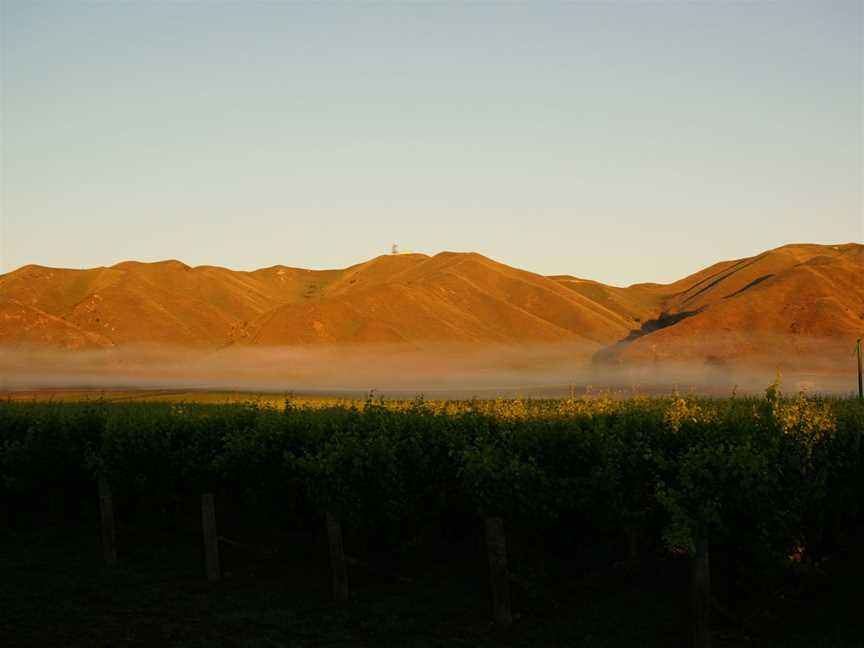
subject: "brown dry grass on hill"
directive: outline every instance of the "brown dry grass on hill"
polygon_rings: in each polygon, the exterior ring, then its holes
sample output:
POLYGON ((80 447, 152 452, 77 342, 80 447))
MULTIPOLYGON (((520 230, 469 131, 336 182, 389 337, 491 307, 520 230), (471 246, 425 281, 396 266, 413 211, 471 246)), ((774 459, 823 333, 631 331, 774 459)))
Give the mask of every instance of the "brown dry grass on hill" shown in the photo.
POLYGON ((345 271, 345 275, 328 288, 320 291, 315 300, 284 304, 252 324, 248 342, 270 345, 352 342, 394 342, 421 343, 446 341, 456 342, 584 341, 611 342, 627 332, 629 322, 617 313, 564 289, 554 280, 500 264, 476 254, 443 253, 430 258, 420 255, 380 257, 345 271))
POLYGON ((215 349, 232 344, 290 345, 347 342, 487 341, 578 341, 586 339, 609 343, 627 333, 631 321, 604 306, 565 289, 554 280, 496 263, 477 254, 442 253, 433 257, 418 254, 379 257, 343 270, 311 271, 279 266, 253 272, 239 272, 208 266, 191 268, 175 260, 150 264, 129 262, 95 270, 68 270, 28 266, 0 278, 0 297, 17 315, 3 319, 0 342, 42 344, 67 348, 90 348, 142 342, 215 349))
MULTIPOLYGON (((0 346, 8 358, 35 357, 46 350, 114 350, 80 371, 99 374, 99 363, 132 362, 131 350, 149 349, 139 360, 153 369, 153 348, 177 358, 196 350, 194 364, 202 368, 217 350, 262 349, 259 355, 237 355, 239 372, 254 381, 255 366, 264 384, 279 373, 266 374, 267 357, 297 357, 305 347, 323 349, 300 363, 311 377, 316 362, 333 363, 362 377, 367 363, 382 365, 373 351, 386 345, 391 384, 401 378, 420 384, 431 374, 436 384, 470 374, 509 376, 521 372, 543 382, 585 369, 598 372, 598 363, 633 367, 658 365, 725 368, 734 366, 826 371, 845 360, 855 339, 864 332, 864 246, 787 245, 746 259, 720 262, 671 284, 638 284, 623 288, 568 276, 547 277, 513 268, 474 253, 387 255, 341 270, 313 271, 278 265, 246 273, 212 266, 190 267, 176 260, 157 263, 125 262, 109 268, 71 270, 28 266, 0 277, 0 346)), ((68 377, 77 364, 66 353, 47 363, 68 377)), ((3 371, 24 371, 6 361, 3 371)))
POLYGON ((850 352, 856 338, 864 335, 864 247, 859 245, 827 246, 789 246, 737 262, 664 299, 664 312, 678 321, 618 346, 615 358, 624 362, 676 360, 681 361, 740 362, 758 364, 762 358, 785 356, 788 363, 797 358, 822 358, 826 363, 838 361, 850 352))

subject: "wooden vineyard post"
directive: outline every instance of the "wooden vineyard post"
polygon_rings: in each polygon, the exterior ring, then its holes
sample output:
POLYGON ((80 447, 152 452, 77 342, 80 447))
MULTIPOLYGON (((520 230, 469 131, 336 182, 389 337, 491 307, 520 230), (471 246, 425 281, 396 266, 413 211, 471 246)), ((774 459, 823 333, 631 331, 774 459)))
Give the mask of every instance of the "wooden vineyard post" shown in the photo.
POLYGON ((343 602, 347 601, 349 597, 349 590, 340 516, 332 510, 327 510, 326 515, 326 523, 329 548, 333 593, 336 601, 343 602))
POLYGON ((209 581, 217 581, 221 579, 221 574, 214 497, 212 493, 206 493, 201 496, 202 525, 205 555, 206 572, 209 581))
POLYGON ((512 617, 505 535, 502 518, 495 516, 486 516, 485 521, 485 530, 488 560, 494 612, 495 625, 502 630, 508 630, 512 624, 512 617))
POLYGON ((103 553, 105 562, 108 566, 113 566, 117 564, 117 557, 115 523, 113 504, 113 497, 109 481, 103 474, 98 477, 98 489, 100 513, 102 533, 103 553))
POLYGON ((635 561, 638 557, 638 552, 639 530, 635 524, 631 524, 628 528, 627 532, 628 536, 628 557, 631 562, 635 561))
POLYGON ((639 544, 642 537, 642 532, 645 515, 643 511, 624 511, 623 516, 624 520, 624 524, 628 542, 628 559, 632 562, 637 560, 639 553, 639 544))
POLYGON ((711 644, 710 610, 711 600, 710 564, 709 547, 707 535, 700 533, 695 539, 695 554, 693 558, 691 576, 691 588, 693 623, 693 648, 710 648, 711 644))

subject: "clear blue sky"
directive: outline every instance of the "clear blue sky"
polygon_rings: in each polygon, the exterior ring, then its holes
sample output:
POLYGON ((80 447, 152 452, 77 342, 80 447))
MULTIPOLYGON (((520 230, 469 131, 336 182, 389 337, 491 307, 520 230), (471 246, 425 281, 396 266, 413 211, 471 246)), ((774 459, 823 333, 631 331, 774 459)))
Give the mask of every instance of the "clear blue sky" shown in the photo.
POLYGON ((619 284, 672 280, 719 259, 743 257, 787 242, 862 242, 862 5, 860 1, 505 3, 40 2, 2 0, 2 271, 33 263, 76 268, 165 258, 248 269, 279 263, 314 268, 346 266, 385 252, 393 241, 416 251, 471 250, 543 274, 569 273, 619 284))

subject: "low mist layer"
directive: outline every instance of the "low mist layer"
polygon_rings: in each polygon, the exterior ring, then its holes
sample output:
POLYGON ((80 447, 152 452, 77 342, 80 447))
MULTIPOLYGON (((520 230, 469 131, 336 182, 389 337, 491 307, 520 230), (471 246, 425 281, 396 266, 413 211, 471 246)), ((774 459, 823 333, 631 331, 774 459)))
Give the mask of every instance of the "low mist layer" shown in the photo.
MULTIPOLYGON (((41 349, 0 348, 0 391, 56 389, 178 389, 341 394, 362 394, 373 390, 381 395, 407 397, 421 394, 430 397, 561 396, 609 390, 643 394, 669 393, 674 390, 720 395, 760 392, 775 379, 779 370, 784 391, 847 394, 855 389, 855 360, 845 345, 834 345, 830 354, 794 352, 789 345, 786 353, 760 354, 758 365, 741 361, 657 362, 622 365, 598 363, 595 357, 598 346, 587 344, 488 345, 438 344, 429 346, 364 344, 315 347, 228 348, 212 352, 177 347, 133 345, 103 350, 71 353, 41 349)), ((782 340, 764 348, 783 349, 782 340)), ((807 348, 828 350, 828 346, 813 344, 807 348)))

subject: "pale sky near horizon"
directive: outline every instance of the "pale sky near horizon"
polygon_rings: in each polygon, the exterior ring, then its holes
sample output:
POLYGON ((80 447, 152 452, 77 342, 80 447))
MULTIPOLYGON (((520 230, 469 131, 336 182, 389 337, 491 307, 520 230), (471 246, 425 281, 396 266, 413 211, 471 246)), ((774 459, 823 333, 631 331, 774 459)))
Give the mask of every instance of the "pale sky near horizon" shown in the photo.
POLYGON ((572 274, 621 285, 642 281, 671 281, 719 260, 743 257, 790 242, 864 242, 862 191, 862 1, 422 3, 154 2, 24 2, 2 0, 2 83, 0 272, 31 263, 65 267, 92 267, 127 260, 181 259, 187 263, 250 269, 277 264, 315 268, 344 267, 388 251, 391 243, 430 254, 443 250, 476 251, 503 262, 544 274, 572 274))

